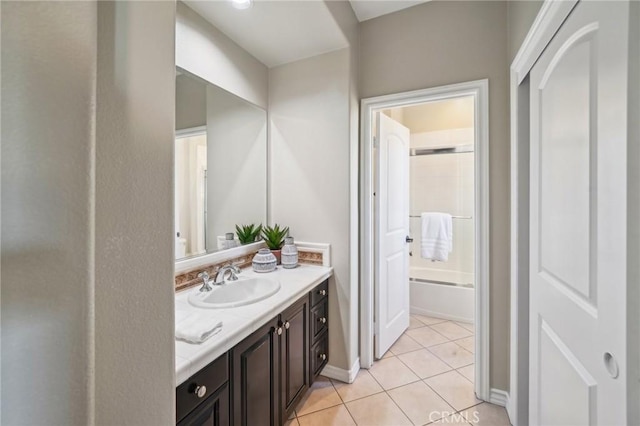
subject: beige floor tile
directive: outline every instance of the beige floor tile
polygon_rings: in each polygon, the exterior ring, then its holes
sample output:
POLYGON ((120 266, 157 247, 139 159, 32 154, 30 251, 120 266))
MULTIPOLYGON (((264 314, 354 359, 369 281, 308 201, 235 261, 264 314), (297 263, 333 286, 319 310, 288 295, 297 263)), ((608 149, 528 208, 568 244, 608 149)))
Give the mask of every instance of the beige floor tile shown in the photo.
POLYGON ((471 336, 473 335, 473 333, 457 324, 451 321, 441 323, 430 326, 434 330, 451 340, 455 340, 471 336))
POLYGON ((425 380, 425 382, 443 398, 446 402, 457 410, 462 410, 482 402, 475 397, 473 383, 456 371, 451 371, 425 380))
POLYGON ((295 418, 289 419, 285 422, 284 426, 300 426, 298 421, 297 418, 293 417, 295 418))
POLYGON ((414 374, 409 368, 396 357, 376 361, 368 371, 384 389, 387 390, 413 382, 418 381, 419 377, 414 374))
POLYGON ((408 352, 417 350, 423 347, 417 342, 406 334, 402 334, 391 347, 389 351, 395 355, 399 355, 408 352))
POLYGON ((391 426, 412 425, 411 421, 407 417, 386 393, 382 393, 346 403, 346 405, 356 424, 364 426, 391 426))
POLYGON ((455 343, 462 347, 470 352, 474 353, 475 343, 475 339, 474 335, 469 337, 457 340, 455 340, 455 343))
POLYGON ((470 364, 474 362, 474 355, 470 352, 453 342, 448 342, 443 344, 429 347, 428 350, 453 368, 459 368, 470 364))
POLYGON ((386 359, 387 358, 393 357, 396 355, 394 354, 389 350, 382 356, 381 360, 382 359, 386 359))
POLYGON ((423 346, 427 347, 443 343, 449 341, 449 339, 435 331, 429 327, 423 327, 406 331, 405 334, 409 336, 423 346))
POLYGON ((508 417, 506 410, 502 407, 488 403, 482 403, 466 410, 461 413, 466 417, 471 424, 479 426, 508 426, 511 424, 508 417))
POLYGON ((299 426, 357 426, 350 414, 345 405, 342 404, 337 406, 315 412, 304 416, 298 417, 299 426))
POLYGON ((475 380, 475 368, 474 364, 472 364, 458 369, 456 370, 472 382, 476 381, 475 380))
POLYGON ((469 422, 465 421, 466 417, 458 413, 450 415, 450 416, 434 422, 429 424, 437 425, 458 426, 469 426, 470 424, 469 422))
POLYGON ((411 315, 410 318, 410 324, 408 328, 409 329, 424 327, 426 325, 418 319, 418 318, 413 315, 411 315))
POLYGON ((333 380, 333 383, 336 390, 343 401, 346 402, 372 395, 384 391, 378 383, 368 371, 362 368, 358 373, 353 383, 348 384, 333 380))
POLYGON ((447 321, 449 320, 439 318, 422 315, 414 314, 413 316, 418 320, 425 324, 426 325, 431 325, 447 321))
POLYGON ((451 370, 451 367, 426 349, 421 349, 421 350, 410 352, 397 357, 404 363, 417 375, 422 379, 446 372, 451 370))
POLYGON ((296 412, 298 416, 302 416, 312 412, 338 405, 342 403, 340 398, 330 380, 321 376, 313 384, 302 399, 296 408, 296 412))
POLYGON ((459 321, 455 321, 455 323, 465 328, 473 333, 475 333, 475 325, 472 323, 468 323, 459 321))
POLYGON ((424 382, 420 381, 394 389, 388 392, 389 395, 414 424, 421 425, 425 424, 449 415, 455 410, 448 404, 429 387, 424 382))

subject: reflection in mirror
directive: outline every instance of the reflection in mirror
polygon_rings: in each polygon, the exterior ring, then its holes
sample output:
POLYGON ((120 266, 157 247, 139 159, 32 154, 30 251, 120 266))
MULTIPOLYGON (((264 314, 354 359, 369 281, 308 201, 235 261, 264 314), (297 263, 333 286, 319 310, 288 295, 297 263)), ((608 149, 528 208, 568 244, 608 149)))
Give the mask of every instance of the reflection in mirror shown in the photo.
POLYGON ((176 82, 175 196, 176 259, 201 255, 240 244, 236 237, 235 242, 225 241, 225 233, 235 233, 235 224, 266 224, 267 186, 267 160, 266 111, 238 97, 183 70, 178 68, 176 82))

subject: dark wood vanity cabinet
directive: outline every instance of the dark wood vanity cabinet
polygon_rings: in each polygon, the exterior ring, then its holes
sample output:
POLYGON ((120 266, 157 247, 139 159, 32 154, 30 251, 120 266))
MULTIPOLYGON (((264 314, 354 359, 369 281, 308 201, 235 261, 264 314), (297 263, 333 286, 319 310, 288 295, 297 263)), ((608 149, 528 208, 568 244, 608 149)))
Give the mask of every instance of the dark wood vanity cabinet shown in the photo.
POLYGON ((176 389, 176 397, 178 425, 198 426, 202 425, 275 426, 283 425, 296 406, 328 361, 328 281, 325 281, 242 341, 228 352, 201 370, 176 389), (199 396, 198 391, 202 392, 202 384, 211 392, 199 396))
POLYGON ((233 373, 231 387, 233 407, 231 424, 249 426, 275 426, 279 424, 280 411, 279 402, 280 338, 282 331, 279 318, 275 318, 238 344, 231 351, 231 369, 233 373))
POLYGON ((281 424, 285 421, 294 410, 296 404, 309 388, 310 377, 308 373, 309 369, 309 297, 303 297, 280 315, 283 326, 283 331, 280 350, 281 356, 280 368, 281 374, 281 424))
POLYGON ((177 387, 176 392, 176 416, 177 424, 181 426, 229 425, 229 391, 228 387, 229 371, 229 364, 228 355, 224 354, 177 387))
POLYGON ((309 326, 311 339, 310 346, 310 367, 309 371, 310 377, 310 383, 312 383, 328 362, 329 357, 328 342, 328 281, 325 281, 315 288, 310 294, 311 307, 310 308, 310 324, 309 326))

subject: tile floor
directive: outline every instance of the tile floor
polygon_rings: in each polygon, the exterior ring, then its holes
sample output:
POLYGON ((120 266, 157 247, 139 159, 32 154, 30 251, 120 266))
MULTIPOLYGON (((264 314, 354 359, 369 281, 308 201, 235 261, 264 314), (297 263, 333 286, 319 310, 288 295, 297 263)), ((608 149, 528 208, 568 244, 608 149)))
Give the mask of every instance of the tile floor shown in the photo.
POLYGON ((320 376, 300 403, 286 426, 331 425, 390 426, 431 424, 497 426, 510 425, 505 409, 476 399, 473 391, 474 365, 474 328, 472 324, 460 323, 426 316, 412 315, 409 329, 401 336, 385 355, 368 370, 361 369, 353 384, 347 384, 320 376))

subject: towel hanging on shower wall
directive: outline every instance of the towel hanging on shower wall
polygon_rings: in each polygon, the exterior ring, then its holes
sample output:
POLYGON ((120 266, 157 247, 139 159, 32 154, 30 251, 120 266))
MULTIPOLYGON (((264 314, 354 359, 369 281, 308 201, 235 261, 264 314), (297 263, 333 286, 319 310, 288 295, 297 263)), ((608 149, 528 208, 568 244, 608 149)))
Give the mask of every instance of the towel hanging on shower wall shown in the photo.
POLYGON ((434 261, 447 261, 449 253, 453 250, 452 217, 449 213, 426 212, 421 214, 421 256, 426 259, 430 259, 434 261))

